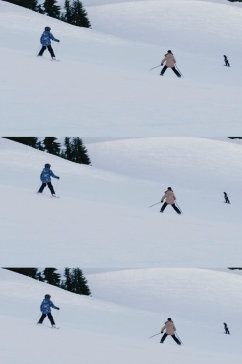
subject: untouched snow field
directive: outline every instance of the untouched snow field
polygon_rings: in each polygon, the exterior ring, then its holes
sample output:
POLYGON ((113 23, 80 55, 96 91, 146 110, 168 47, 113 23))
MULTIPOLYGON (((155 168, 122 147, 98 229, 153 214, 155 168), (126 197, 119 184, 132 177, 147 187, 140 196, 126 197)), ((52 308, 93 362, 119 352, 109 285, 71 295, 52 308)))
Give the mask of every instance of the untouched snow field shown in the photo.
POLYGON ((83 361, 88 364, 131 363, 145 364, 149 362, 156 364, 163 362, 171 364, 177 362, 184 364, 191 363, 202 364, 227 363, 240 364, 242 351, 241 344, 241 323, 242 277, 232 273, 219 272, 207 270, 191 269, 147 269, 91 274, 87 276, 93 297, 79 296, 21 275, 0 269, 0 319, 1 341, 0 362, 9 364, 56 363, 61 364, 68 363, 75 364, 83 361), (37 326, 36 323, 40 316, 39 307, 45 293, 50 293, 54 304, 60 307, 60 311, 52 310, 57 325, 60 330, 48 329, 49 323, 46 318, 43 326, 37 326), (149 339, 150 336, 160 332, 160 329, 167 317, 172 317, 176 325, 178 334, 185 345, 178 347, 169 336, 163 345, 159 344, 160 336, 149 339), (223 321, 228 323, 232 335, 223 335, 223 321))
POLYGON ((242 85, 241 63, 242 55, 239 34, 242 34, 242 7, 226 1, 173 0, 116 2, 115 1, 96 1, 85 2, 93 29, 78 28, 0 0, 0 28, 1 36, 0 49, 2 56, 0 60, 0 111, 1 135, 37 136, 56 135, 57 130, 59 135, 110 136, 211 136, 240 135, 242 107, 241 101, 242 85), (53 43, 53 47, 60 62, 50 62, 48 53, 41 59, 35 57, 40 48, 39 39, 43 29, 47 25, 51 26, 54 36, 61 40, 61 44, 53 43), (177 59, 177 65, 185 77, 178 80, 170 69, 162 79, 159 75, 160 68, 149 72, 150 67, 158 66, 167 49, 172 49, 177 59), (228 68, 223 66, 223 54, 227 55, 232 67, 228 68))
POLYGON ((241 217, 242 145, 228 141, 197 138, 161 138, 129 139, 87 144, 93 166, 80 165, 2 138, 0 142, 0 193, 1 266, 79 266, 87 268, 116 267, 120 268, 153 267, 217 267, 240 266, 242 250, 241 239, 242 232, 241 217), (50 163, 55 174, 61 178, 59 181, 52 179, 59 199, 49 198, 50 192, 46 187, 43 195, 35 194, 40 185, 39 175, 45 163, 50 163), (173 187, 179 205, 184 213, 179 217, 171 207, 167 207, 164 214, 160 214, 160 204, 151 208, 147 207, 159 201, 168 185, 173 187), (231 201, 231 205, 224 204, 223 191, 227 192, 231 201))

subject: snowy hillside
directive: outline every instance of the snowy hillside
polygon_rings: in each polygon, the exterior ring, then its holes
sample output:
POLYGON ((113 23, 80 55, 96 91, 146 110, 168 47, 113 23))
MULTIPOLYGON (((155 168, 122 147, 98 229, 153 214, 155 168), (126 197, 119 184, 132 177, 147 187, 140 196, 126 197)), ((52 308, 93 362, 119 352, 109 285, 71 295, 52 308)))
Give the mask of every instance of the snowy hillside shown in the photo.
POLYGON ((242 174, 241 170, 242 148, 240 144, 217 140, 196 138, 145 138, 87 144, 93 167, 76 164, 57 157, 5 139, 0 139, 0 205, 2 206, 0 223, 2 247, 0 264, 6 266, 78 266, 93 268, 121 267, 125 268, 148 267, 224 267, 241 265, 241 186, 242 174), (50 198, 48 188, 42 196, 35 193, 40 186, 39 175, 45 163, 50 163, 55 174, 62 179, 52 181, 59 199, 50 198), (177 202, 184 213, 179 217, 169 205, 162 216, 159 204, 151 208, 147 207, 159 201, 167 186, 172 186, 177 196, 177 202), (223 191, 227 192, 231 201, 231 205, 224 204, 223 191))
POLYGON ((241 102, 242 80, 241 65, 242 53, 238 37, 242 32, 242 7, 227 1, 171 0, 147 1, 104 1, 85 1, 87 9, 93 29, 78 28, 0 0, 0 29, 1 35, 0 52, 4 55, 0 60, 1 73, 0 78, 0 107, 1 135, 21 136, 37 136, 56 135, 56 130, 60 135, 109 136, 209 136, 241 135, 241 102), (61 40, 60 44, 54 43, 53 47, 60 62, 50 62, 48 53, 41 59, 35 57, 40 48, 39 39, 42 31, 46 24, 50 26, 55 37, 61 40), (185 77, 178 80, 170 69, 162 79, 159 75, 160 69, 148 70, 159 64, 167 49, 172 49, 177 59, 177 65, 185 77), (223 54, 228 55, 232 68, 224 68, 223 63, 223 54))
POLYGON ((93 290, 93 297, 79 296, 11 272, 0 270, 0 300, 1 344, 0 361, 9 364, 55 363, 62 364, 67 363, 75 364, 85 359, 86 364, 133 363, 145 364, 149 362, 157 364, 163 361, 170 363, 178 362, 182 364, 212 364, 216 362, 223 364, 230 362, 236 364, 241 362, 240 328, 242 280, 241 276, 228 273, 191 269, 157 269, 117 272, 111 272, 103 274, 88 275, 88 279, 93 290), (40 316, 39 310, 40 302, 46 293, 50 294, 54 303, 60 307, 60 311, 52 311, 59 330, 49 329, 49 323, 46 318, 43 327, 35 325, 40 316), (168 316, 173 318, 177 327, 177 333, 185 345, 178 347, 169 336, 161 347, 159 335, 149 340, 150 335, 159 333, 161 327, 168 316), (231 336, 223 334, 223 323, 226 319, 231 331, 231 336), (192 282, 190 287, 187 283, 187 279, 192 282))

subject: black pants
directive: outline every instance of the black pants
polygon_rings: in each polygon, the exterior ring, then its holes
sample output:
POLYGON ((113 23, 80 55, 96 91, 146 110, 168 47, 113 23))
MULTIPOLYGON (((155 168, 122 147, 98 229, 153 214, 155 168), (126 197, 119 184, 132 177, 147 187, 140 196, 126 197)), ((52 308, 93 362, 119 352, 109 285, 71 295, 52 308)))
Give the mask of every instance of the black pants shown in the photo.
POLYGON ((45 314, 43 313, 41 317, 42 318, 40 318, 38 323, 41 324, 42 324, 42 323, 44 320, 47 315, 52 325, 56 325, 55 324, 53 317, 51 313, 45 314))
POLYGON ((44 52, 46 49, 47 47, 51 55, 51 57, 55 57, 54 51, 53 50, 51 46, 51 45, 47 46, 42 46, 42 47, 38 55, 41 56, 42 56, 44 52))
MULTIPOLYGON (((181 77, 181 74, 177 71, 175 67, 171 67, 171 68, 175 74, 179 77, 181 77)), ((165 72, 168 67, 165 65, 162 69, 160 75, 162 75, 163 76, 165 72)))
MULTIPOLYGON (((181 345, 181 342, 177 339, 175 335, 173 334, 174 335, 170 335, 178 345, 181 345)), ((162 337, 160 343, 163 343, 168 335, 165 333, 162 337)))
POLYGON ((42 183, 42 184, 38 192, 41 193, 42 193, 44 189, 46 186, 47 184, 52 194, 56 194, 55 193, 52 183, 51 185, 51 182, 47 182, 49 183, 42 183))
POLYGON ((231 67, 230 66, 230 65, 228 60, 225 60, 225 66, 231 67))
MULTIPOLYGON (((175 204, 171 204, 171 205, 178 214, 181 214, 181 212, 177 207, 175 204)), ((164 212, 165 209, 168 204, 165 202, 162 206, 160 212, 164 212)))
POLYGON ((230 203, 230 202, 228 197, 225 197, 225 203, 231 204, 230 203))
POLYGON ((228 328, 225 328, 225 334, 230 334, 230 332, 228 328))

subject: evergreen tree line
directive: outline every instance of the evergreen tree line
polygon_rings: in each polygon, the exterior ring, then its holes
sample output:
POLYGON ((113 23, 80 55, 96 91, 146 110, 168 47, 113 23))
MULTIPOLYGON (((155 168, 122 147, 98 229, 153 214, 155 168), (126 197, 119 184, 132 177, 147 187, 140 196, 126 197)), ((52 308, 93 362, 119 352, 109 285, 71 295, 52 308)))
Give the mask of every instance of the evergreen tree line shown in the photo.
POLYGON ((79 268, 65 268, 64 273, 64 278, 62 278, 60 272, 59 274, 56 268, 45 268, 42 272, 37 268, 4 268, 17 273, 22 274, 35 279, 58 287, 76 294, 85 295, 91 295, 90 289, 89 289, 87 280, 83 274, 82 270, 79 268))
POLYGON ((63 148, 56 137, 46 137, 41 140, 36 137, 8 137, 6 138, 30 146, 34 148, 60 157, 76 163, 90 165, 91 163, 87 150, 83 143, 81 138, 77 137, 69 138, 71 137, 66 137, 64 141, 64 146, 63 148))
POLYGON ((91 26, 87 13, 83 6, 82 2, 79 0, 65 0, 64 9, 59 6, 57 0, 45 0, 41 5, 38 0, 3 0, 17 5, 18 5, 49 16, 77 26, 82 27, 90 28, 91 26))

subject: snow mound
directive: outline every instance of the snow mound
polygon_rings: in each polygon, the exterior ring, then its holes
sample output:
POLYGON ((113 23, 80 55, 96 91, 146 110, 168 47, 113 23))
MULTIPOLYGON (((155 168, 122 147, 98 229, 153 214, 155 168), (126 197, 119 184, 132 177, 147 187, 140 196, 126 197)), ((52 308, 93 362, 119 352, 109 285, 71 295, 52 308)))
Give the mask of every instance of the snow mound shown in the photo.
POLYGON ((2 247, 1 264, 11 266, 43 266, 64 265, 88 267, 120 267, 124 268, 149 267, 190 267, 239 266, 241 253, 241 207, 242 199, 240 191, 241 169, 241 145, 217 140, 190 138, 154 138, 143 140, 126 140, 87 144, 93 166, 75 164, 57 157, 5 139, 0 139, 0 157, 1 185, 0 204, 5 208, 1 215, 0 223, 2 247), (45 163, 50 163, 55 174, 61 177, 59 181, 52 180, 59 199, 51 199, 47 187, 43 195, 35 194, 40 185, 39 176, 45 163), (160 212, 160 200, 167 186, 173 186, 178 203, 184 214, 179 217, 169 205, 162 216, 160 212), (227 192, 231 201, 231 205, 224 204, 223 191, 227 192), (157 202, 156 206, 147 208, 157 202))
MULTIPOLYGON (((73 135, 116 137, 121 136, 212 136, 239 135, 241 131, 241 120, 242 108, 240 100, 242 80, 240 71, 241 49, 238 42, 238 36, 242 31, 242 7, 223 1, 171 0, 167 1, 101 2, 101 6, 87 6, 93 29, 78 28, 57 20, 5 2, 0 0, 0 31, 2 35, 0 67, 4 71, 0 76, 0 117, 2 121, 1 134, 10 136, 55 135, 57 129, 60 136, 73 135), (61 42, 53 45, 57 57, 62 62, 50 62, 47 52, 42 58, 36 56, 39 50, 39 38, 45 25, 50 25, 54 34, 61 42), (162 79, 159 75, 160 69, 149 71, 152 67, 159 65, 167 49, 172 49, 177 59, 177 65, 185 77, 178 80, 170 69, 162 79), (223 53, 228 55, 232 68, 223 67, 223 53)), ((94 5, 98 2, 91 2, 85 5, 94 5)))
POLYGON ((5 363, 12 364, 17 362, 23 364, 50 362, 63 364, 67 362, 73 364, 85 359, 85 363, 94 364, 134 362, 144 364, 151 361, 155 364, 160 363, 161 358, 167 362, 210 364, 217 362, 224 364, 228 362, 239 364, 241 360, 240 329, 238 318, 241 314, 239 303, 241 299, 241 278, 229 273, 197 270, 146 270, 118 272, 105 275, 88 275, 90 287, 93 292, 93 297, 79 296, 50 285, 0 269, 0 297, 1 301, 0 314, 2 334, 0 360, 5 363), (51 310, 59 330, 49 329, 47 318, 42 326, 35 325, 40 316, 39 307, 41 300, 46 293, 50 294, 54 303, 60 307, 60 311, 51 310), (162 348, 159 342, 160 336, 149 339, 151 335, 160 332, 161 325, 171 313, 177 327, 177 333, 184 343, 180 348, 168 337, 162 348), (217 293, 212 288, 206 303, 202 294, 209 291, 202 286, 207 278, 212 285, 217 282, 217 293), (200 291, 192 292, 185 280, 194 276, 201 287, 200 291), (136 297, 148 298, 149 302, 142 311, 136 297), (231 336, 223 335, 223 322, 226 319, 231 331, 231 336), (112 302, 117 298, 117 286, 122 290, 123 296, 118 304, 112 302), (178 297, 175 277, 180 278, 180 284, 183 288, 178 297), (167 298, 156 293, 162 283, 162 291, 167 294, 167 298), (231 300, 221 284, 221 278, 231 295, 231 300), (106 278, 110 285, 108 294, 103 278, 106 278), (143 280, 147 289, 150 283, 149 293, 144 293, 143 280), (194 305, 195 312, 190 313, 189 309, 192 305, 190 299, 194 305), (104 289, 99 300, 98 287, 104 289), (229 310, 232 298, 239 300, 232 303, 233 309, 229 310), (171 300, 176 301, 176 307, 171 307, 171 300), (114 287, 113 295, 109 294, 114 287), (126 300, 126 307, 122 304, 126 300), (185 303, 186 293, 188 298, 185 303), (206 306, 201 306, 202 301, 206 306))

